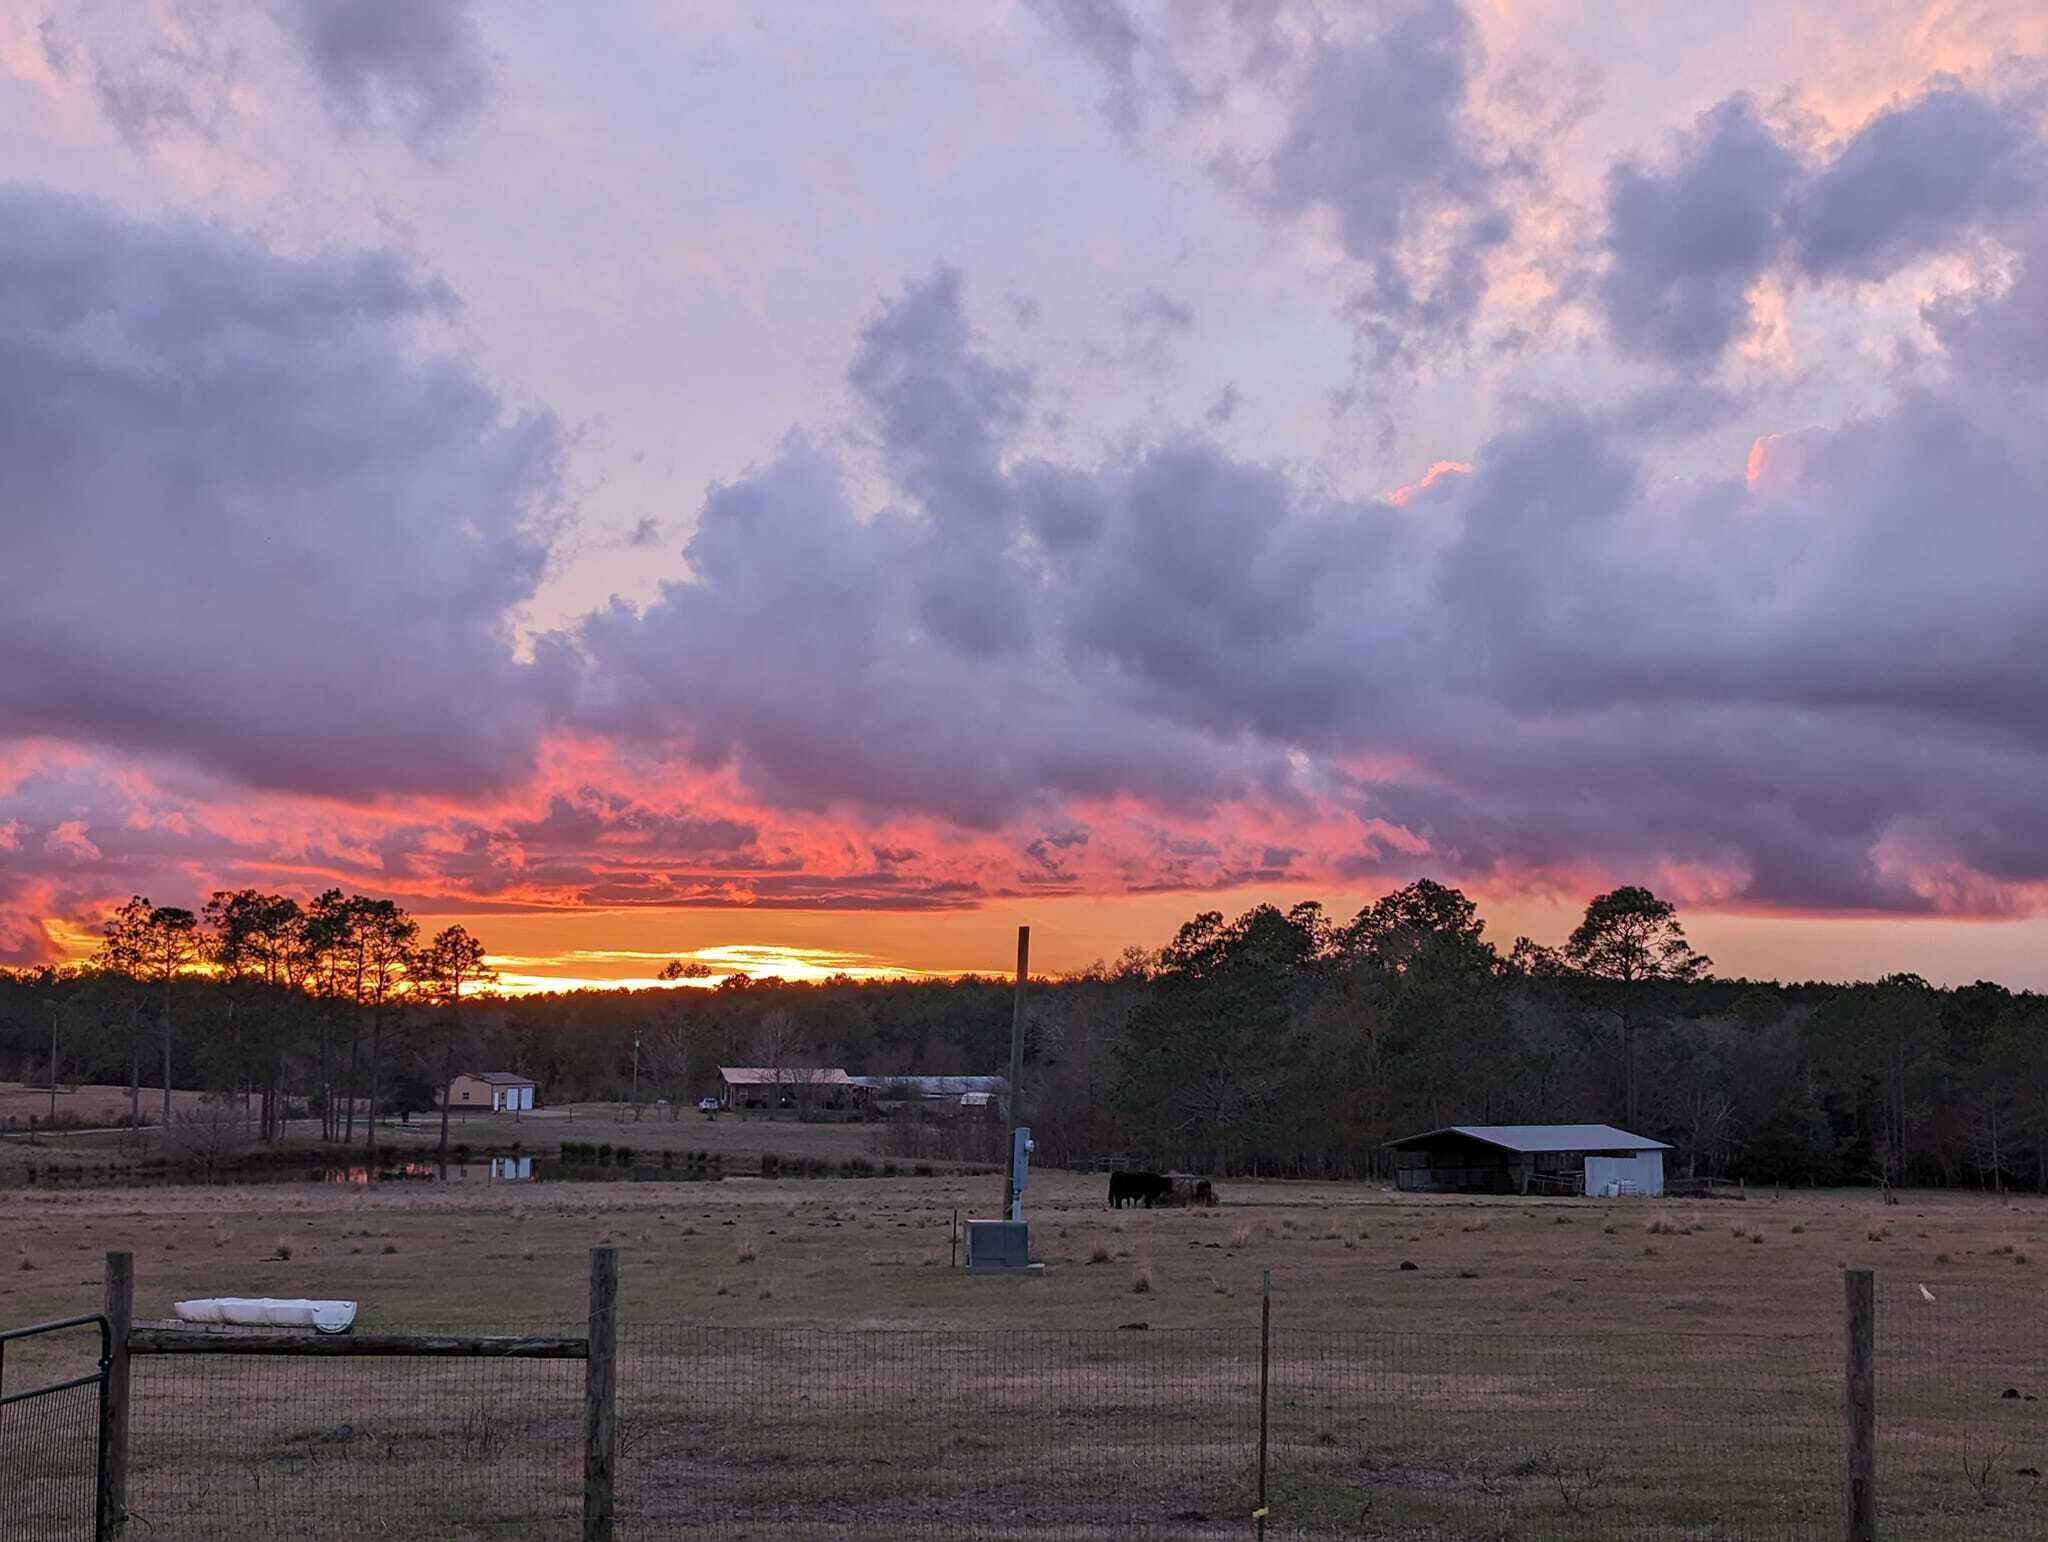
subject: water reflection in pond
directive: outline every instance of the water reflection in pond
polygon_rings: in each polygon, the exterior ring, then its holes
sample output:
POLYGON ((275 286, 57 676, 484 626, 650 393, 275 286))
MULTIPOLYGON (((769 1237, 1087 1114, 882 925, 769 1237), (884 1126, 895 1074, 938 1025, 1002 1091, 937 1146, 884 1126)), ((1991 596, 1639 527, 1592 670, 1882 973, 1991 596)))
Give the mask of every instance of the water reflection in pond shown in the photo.
POLYGON ((219 1164, 52 1166, 0 1169, 0 1186, 85 1188, 99 1186, 217 1186, 283 1183, 362 1188, 389 1183, 474 1184, 556 1182, 715 1182, 722 1173, 705 1167, 569 1163, 525 1153, 496 1155, 443 1164, 430 1155, 352 1162, 308 1162, 313 1154, 300 1151, 219 1164))

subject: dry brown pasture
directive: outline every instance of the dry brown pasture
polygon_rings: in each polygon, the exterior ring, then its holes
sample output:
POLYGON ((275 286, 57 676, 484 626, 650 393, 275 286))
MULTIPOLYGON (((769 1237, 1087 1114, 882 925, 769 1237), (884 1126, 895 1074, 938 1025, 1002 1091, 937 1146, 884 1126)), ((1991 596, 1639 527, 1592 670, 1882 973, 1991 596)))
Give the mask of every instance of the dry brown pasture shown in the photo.
MULTIPOLYGON (((1794 1335, 1837 1331, 1842 1267, 1859 1267, 1972 1295, 2037 1296, 2048 1261, 2048 1202, 1915 1192, 1891 1207, 1868 1192, 1754 1194, 1747 1202, 1535 1200, 1392 1195, 1377 1186, 1228 1182, 1217 1210, 1107 1210, 1102 1178, 1040 1172, 1029 1195, 1035 1249, 1050 1267, 1042 1279, 991 1283, 947 1274, 951 1217, 996 1211, 1001 1180, 985 1176, 643 1183, 301 1185, 0 1191, 0 1315, 15 1322, 74 1310, 96 1293, 102 1254, 132 1249, 145 1313, 189 1294, 341 1295, 363 1300, 366 1323, 427 1327, 576 1319, 582 1310, 587 1247, 606 1241, 621 1248, 626 1320, 784 1326, 1113 1327, 1138 1315, 1160 1328, 1240 1325, 1254 1317, 1261 1270, 1274 1271, 1277 1310, 1290 1325, 1335 1330, 1694 1329, 1794 1335), (1152 1275, 1148 1296, 1131 1291, 1139 1266, 1152 1275), (990 1291, 1004 1292, 1000 1321, 989 1316, 990 1291)), ((777 1146, 803 1126, 771 1126, 777 1146)))
MULTIPOLYGON (((75 1087, 60 1083, 55 1104, 58 1120, 83 1126, 107 1124, 126 1117, 130 1108, 128 1087, 87 1083, 75 1087)), ((0 1082, 0 1129, 16 1126, 26 1128, 31 1118, 44 1121, 52 1110, 48 1087, 34 1088, 20 1082, 0 1082)), ((141 1106, 145 1120, 161 1118, 163 1091, 144 1086, 141 1093, 141 1106)), ((171 1094, 174 1113, 188 1112, 198 1106, 202 1093, 174 1089, 171 1094)))
MULTIPOLYGON (((1028 1198, 1043 1278, 978 1280, 947 1268, 952 1217, 994 1211, 999 1179, 976 1177, 670 1183, 385 1185, 0 1191, 0 1322, 16 1324, 91 1307, 107 1249, 135 1252, 139 1314, 156 1317, 183 1294, 353 1296, 366 1328, 579 1331, 589 1246, 620 1249, 627 1494, 640 1535, 846 1535, 985 1534, 1105 1535, 1149 1519, 1155 1535, 1239 1535, 1248 1516, 1261 1271, 1274 1275, 1274 1536, 1704 1536, 1828 1534, 1840 1470, 1841 1269, 1878 1270, 1890 1535, 2048 1534, 2023 1469, 2048 1465, 2037 1396, 2048 1396, 2040 1277, 2048 1265, 2048 1204, 2030 1196, 1754 1192, 1740 1203, 1399 1197, 1376 1186, 1228 1182, 1216 1211, 1105 1209, 1106 1179, 1041 1172, 1028 1198), (975 1506, 998 1494, 997 1526, 975 1506)), ((158 1500, 158 1535, 201 1532, 210 1506, 307 1501, 268 1515, 296 1535, 327 1536, 320 1514, 382 1504, 436 1517, 437 1535, 559 1535, 519 1517, 574 1501, 574 1366, 333 1368, 327 1364, 151 1362, 138 1383, 138 1485, 158 1500), (331 1437, 367 1424, 386 1431, 377 1451, 331 1437), (517 1478, 450 1484, 451 1467, 517 1478)))

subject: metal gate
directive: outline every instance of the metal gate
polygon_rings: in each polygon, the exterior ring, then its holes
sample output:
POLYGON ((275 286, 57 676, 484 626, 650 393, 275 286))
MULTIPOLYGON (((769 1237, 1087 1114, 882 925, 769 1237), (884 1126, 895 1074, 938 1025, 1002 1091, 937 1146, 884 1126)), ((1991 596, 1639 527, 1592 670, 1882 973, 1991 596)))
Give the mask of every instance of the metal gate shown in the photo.
POLYGON ((0 1541, 99 1542, 108 1532, 107 1403, 112 1346, 109 1319, 100 1313, 0 1332, 0 1496, 0 1541), (66 1362, 76 1366, 88 1329, 97 1332, 97 1363, 90 1373, 65 1377, 66 1362), (31 1378, 39 1384, 10 1390, 10 1367, 17 1381, 31 1378))

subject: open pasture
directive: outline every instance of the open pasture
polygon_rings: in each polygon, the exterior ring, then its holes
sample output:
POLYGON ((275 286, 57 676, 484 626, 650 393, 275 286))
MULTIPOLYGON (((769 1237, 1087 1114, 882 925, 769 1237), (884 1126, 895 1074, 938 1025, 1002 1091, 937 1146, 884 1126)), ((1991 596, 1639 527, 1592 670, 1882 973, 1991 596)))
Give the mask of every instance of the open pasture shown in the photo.
MULTIPOLYGON (((181 1294, 343 1295, 363 1302, 362 1328, 580 1331, 588 1246, 609 1241, 621 1252, 624 1535, 1103 1535, 1144 1522, 1154 1535, 1241 1535, 1252 1504, 1261 1271, 1274 1272, 1271 1535, 1800 1536, 1833 1532, 1841 1467, 1841 1268, 1876 1269, 1888 1536, 2048 1533, 2024 1469, 2043 1467, 2044 1335, 2037 1310, 2048 1207, 2031 1198, 1821 1193, 1709 1202, 1413 1198, 1362 1186, 1226 1182, 1218 1210, 1107 1211, 1105 1178, 1038 1174, 1029 1199, 1043 1278, 982 1281, 948 1269, 952 1218, 995 1210, 995 1178, 213 1189, 0 1194, 0 1319, 21 1323, 91 1305, 107 1248, 135 1252, 139 1317, 163 1316, 181 1294)), ((155 1492, 159 1533, 187 1536, 223 1496, 274 1507, 271 1521, 311 1537, 364 1502, 432 1516, 445 1535, 557 1535, 561 1524, 520 1521, 572 1502, 576 1473, 574 1368, 241 1361, 147 1361, 137 1372, 138 1497, 155 1492)))
MULTIPOLYGON (((1787 1335, 1838 1330, 1842 1267, 1976 1295, 2033 1297, 2048 1277, 2048 1202, 1912 1192, 1892 1206, 1865 1192, 1787 1193, 1735 1201, 1541 1200, 1394 1195, 1375 1186, 1224 1181, 1217 1210, 1107 1210, 1105 1177, 1038 1173, 1028 1196, 1035 1252, 1051 1266, 1040 1280, 975 1282, 947 1274, 951 1217, 995 1213, 1001 1179, 963 1176, 616 1184, 461 1184, 0 1191, 0 1314, 15 1321, 77 1309, 109 1248, 135 1251, 143 1316, 181 1294, 343 1295, 362 1299, 367 1322, 428 1327, 574 1319, 581 1311, 585 1249, 604 1240, 621 1247, 625 1320, 785 1326, 1111 1327, 1139 1315, 1159 1327, 1237 1326, 1255 1314, 1260 1271, 1274 1271, 1277 1311, 1290 1326, 1348 1330, 1695 1329, 1787 1335)), ((786 1149, 797 1125, 733 1126, 786 1149)))

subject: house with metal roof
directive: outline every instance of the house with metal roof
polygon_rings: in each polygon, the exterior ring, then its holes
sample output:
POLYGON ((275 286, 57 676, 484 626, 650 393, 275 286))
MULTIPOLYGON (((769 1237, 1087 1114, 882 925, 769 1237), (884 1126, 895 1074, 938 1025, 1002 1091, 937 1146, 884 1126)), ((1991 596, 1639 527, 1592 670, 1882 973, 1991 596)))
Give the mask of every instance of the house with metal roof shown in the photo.
POLYGON ((446 1095, 450 1109, 470 1108, 497 1111, 522 1111, 534 1108, 535 1083, 530 1079, 508 1072, 486 1071, 464 1071, 451 1080, 446 1095))
POLYGON ((1664 1192, 1663 1154, 1670 1146, 1605 1124, 1563 1124, 1559 1125, 1453 1125, 1388 1142, 1396 1158, 1397 1187, 1403 1191, 1526 1194, 1660 1195, 1664 1192))
POLYGON ((721 1105, 726 1111, 774 1116, 788 1112, 803 1120, 821 1113, 846 1115, 855 1100, 854 1082, 843 1067, 719 1067, 721 1105))

